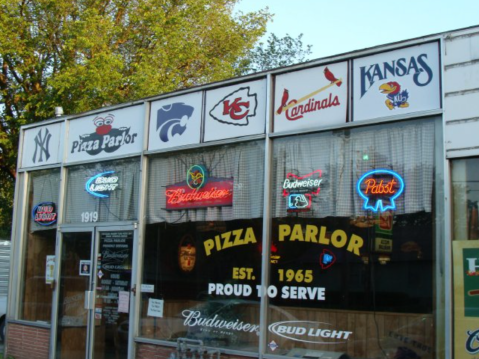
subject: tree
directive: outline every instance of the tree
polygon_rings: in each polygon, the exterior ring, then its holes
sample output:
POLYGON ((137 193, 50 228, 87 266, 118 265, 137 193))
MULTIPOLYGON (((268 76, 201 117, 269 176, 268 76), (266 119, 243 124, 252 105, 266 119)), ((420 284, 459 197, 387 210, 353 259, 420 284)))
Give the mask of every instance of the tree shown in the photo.
POLYGON ((265 45, 262 41, 253 49, 249 51, 245 57, 241 58, 237 66, 240 74, 246 74, 269 70, 275 68, 287 66, 306 61, 308 56, 312 53, 311 49, 312 45, 303 46, 302 38, 303 34, 300 34, 297 38, 293 38, 288 34, 281 39, 274 34, 270 34, 265 45))
MULTIPOLYGON (((239 0, 0 0, 0 123, 0 205, 12 204, 19 131, 19 126, 54 117, 54 106, 62 106, 66 114, 76 113, 231 77, 238 73, 235 65, 265 32, 265 27, 271 16, 266 10, 233 16, 234 5, 239 0)), ((0 228, 9 228, 10 214, 9 209, 1 208, 0 213, 0 228)))

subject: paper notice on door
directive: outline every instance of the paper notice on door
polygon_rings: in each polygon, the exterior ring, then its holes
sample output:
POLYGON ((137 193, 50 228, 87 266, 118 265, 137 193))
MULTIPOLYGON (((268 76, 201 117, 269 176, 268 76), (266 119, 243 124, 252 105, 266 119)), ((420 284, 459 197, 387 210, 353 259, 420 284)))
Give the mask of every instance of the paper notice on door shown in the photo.
POLYGON ((147 316, 159 317, 162 318, 163 316, 163 312, 164 300, 160 299, 157 299, 149 298, 148 309, 147 316))
POLYGON ((55 255, 47 255, 46 258, 46 263, 45 282, 47 284, 52 284, 54 280, 54 275, 55 259, 55 255))
POLYGON ((118 308, 118 312, 127 313, 129 312, 129 292, 127 291, 119 291, 118 308))

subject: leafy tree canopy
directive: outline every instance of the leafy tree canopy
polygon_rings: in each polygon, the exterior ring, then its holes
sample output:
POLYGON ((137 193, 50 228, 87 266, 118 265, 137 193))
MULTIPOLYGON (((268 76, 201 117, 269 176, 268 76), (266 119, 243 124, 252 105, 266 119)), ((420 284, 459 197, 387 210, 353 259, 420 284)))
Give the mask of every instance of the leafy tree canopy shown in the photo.
POLYGON ((0 0, 0 133, 0 206, 10 202, 9 208, 0 208, 0 228, 8 226, 15 174, 19 126, 54 117, 54 106, 62 106, 66 114, 78 113, 101 107, 227 78, 236 75, 235 64, 265 32, 265 27, 271 16, 266 9, 257 12, 233 14, 234 6, 239 0, 0 0))
POLYGON ((295 39, 288 34, 281 38, 271 33, 265 43, 261 42, 248 52, 247 55, 240 59, 237 67, 240 74, 244 74, 258 72, 291 65, 308 60, 307 56, 312 54, 311 49, 312 45, 303 45, 302 38, 303 34, 301 34, 295 39))
POLYGON ((272 16, 267 9, 249 13, 234 13, 234 6, 241 0, 0 0, 0 117, 0 237, 7 237, 10 229, 19 132, 19 126, 53 118, 55 106, 62 106, 67 115, 86 111, 244 74, 292 64, 304 60, 310 53, 310 45, 303 49, 300 35, 296 40, 288 36, 281 38, 271 35, 266 44, 255 45, 266 31, 266 25, 272 16))

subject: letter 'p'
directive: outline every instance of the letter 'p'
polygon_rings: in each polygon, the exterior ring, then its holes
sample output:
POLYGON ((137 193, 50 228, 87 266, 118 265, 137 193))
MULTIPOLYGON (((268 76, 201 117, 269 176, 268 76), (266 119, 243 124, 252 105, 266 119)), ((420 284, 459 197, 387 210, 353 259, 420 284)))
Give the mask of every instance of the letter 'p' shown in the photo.
POLYGON ((280 226, 279 224, 279 241, 284 241, 285 237, 290 235, 291 233, 291 228, 289 225, 285 224, 281 224, 280 226))

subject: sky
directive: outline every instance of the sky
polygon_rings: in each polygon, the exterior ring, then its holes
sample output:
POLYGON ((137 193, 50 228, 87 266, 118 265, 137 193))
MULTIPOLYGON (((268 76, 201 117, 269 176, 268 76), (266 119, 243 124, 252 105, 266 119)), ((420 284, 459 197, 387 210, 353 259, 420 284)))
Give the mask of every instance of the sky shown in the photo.
POLYGON ((303 45, 312 45, 312 54, 307 58, 310 60, 343 53, 389 43, 471 26, 479 25, 479 0, 340 0, 241 0, 235 9, 245 12, 255 11, 268 7, 270 13, 275 14, 273 21, 268 26, 267 31, 281 37, 287 34, 294 38, 303 33, 303 45))

